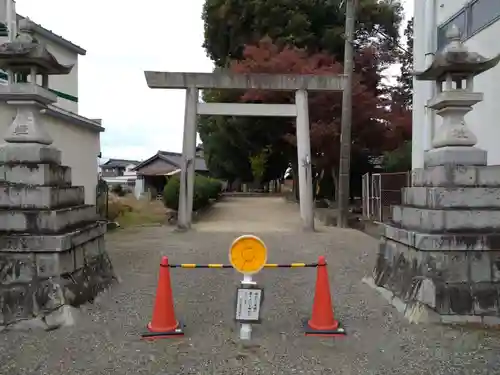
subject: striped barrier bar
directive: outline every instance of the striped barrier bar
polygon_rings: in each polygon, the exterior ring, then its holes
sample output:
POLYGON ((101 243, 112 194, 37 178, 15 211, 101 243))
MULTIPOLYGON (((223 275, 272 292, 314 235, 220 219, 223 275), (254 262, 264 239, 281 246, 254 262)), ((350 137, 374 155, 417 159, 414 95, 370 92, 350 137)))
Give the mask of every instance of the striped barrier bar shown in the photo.
MULTIPOLYGON (((226 268, 233 268, 232 264, 189 264, 186 263, 182 264, 169 264, 168 267, 171 268, 199 269, 202 268, 206 269, 209 268, 219 268, 217 269, 226 268)), ((317 263, 292 263, 288 264, 265 264, 263 268, 304 268, 308 267, 311 268, 315 268, 319 266, 324 266, 317 263)))

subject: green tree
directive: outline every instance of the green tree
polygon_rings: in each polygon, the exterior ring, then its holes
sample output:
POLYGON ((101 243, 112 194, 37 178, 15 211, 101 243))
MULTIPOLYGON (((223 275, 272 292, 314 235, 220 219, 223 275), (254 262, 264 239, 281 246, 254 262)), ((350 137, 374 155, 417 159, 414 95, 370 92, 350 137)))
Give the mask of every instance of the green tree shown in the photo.
MULTIPOLYGON (((238 60, 242 58, 245 45, 257 44, 263 37, 268 36, 278 46, 290 45, 306 49, 312 54, 324 51, 337 57, 343 56, 344 43, 345 1, 339 0, 273 0, 254 0, 250 1, 232 0, 206 0, 203 9, 203 18, 205 26, 205 39, 204 46, 209 57, 220 67, 227 67, 231 60, 238 60)), ((356 46, 375 43, 374 37, 382 43, 395 43, 399 37, 399 28, 404 10, 399 1, 389 0, 359 0, 356 30, 356 46), (376 38, 381 32, 385 38, 376 38)))
POLYGON ((387 172, 406 172, 411 170, 412 154, 412 146, 411 141, 405 141, 401 146, 394 150, 384 154, 383 163, 384 170, 387 172))

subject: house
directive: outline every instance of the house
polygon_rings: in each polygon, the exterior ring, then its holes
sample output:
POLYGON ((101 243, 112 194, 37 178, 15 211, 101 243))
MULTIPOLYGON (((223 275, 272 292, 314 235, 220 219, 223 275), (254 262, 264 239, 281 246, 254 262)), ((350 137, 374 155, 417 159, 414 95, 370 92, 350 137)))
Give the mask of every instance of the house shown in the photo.
MULTIPOLYGON (((50 76, 49 81, 49 89, 57 95, 57 102, 49 105, 41 111, 45 122, 46 129, 54 141, 53 145, 62 151, 62 163, 72 168, 72 180, 74 185, 85 186, 85 200, 87 204, 96 204, 96 188, 98 175, 96 171, 97 165, 97 158, 100 153, 100 133, 105 130, 101 125, 101 120, 90 119, 78 114, 78 58, 87 54, 84 49, 47 29, 40 25, 29 20, 25 26, 29 28, 40 42, 45 44, 47 48, 61 64, 73 65, 72 71, 68 75, 50 76)), ((4 135, 16 114, 15 108, 5 102, 0 102, 0 136, 4 135)), ((0 21, 5 31, 7 22, 6 5, 7 0, 0 0, 0 21)), ((0 84, 7 84, 7 74, 0 70, 0 84)), ((8 42, 6 32, 0 33, 0 44, 8 42)), ((12 19, 22 20, 24 17, 17 15, 14 8, 12 19)))
POLYGON ((99 167, 101 170, 100 174, 102 178, 109 186, 118 185, 125 187, 133 188, 135 186, 137 175, 134 168, 141 163, 139 161, 119 159, 110 159, 99 167))
MULTIPOLYGON (((138 165, 133 169, 137 174, 137 180, 135 186, 135 195, 138 199, 146 193, 150 193, 150 197, 154 197, 162 192, 166 183, 168 177, 180 173, 183 162, 183 157, 181 153, 163 151, 159 151, 154 155, 138 165)), ((196 151, 195 166, 195 172, 207 176, 209 172, 204 159, 202 146, 198 146, 196 151)))
MULTIPOLYGON (((433 54, 446 44, 446 31, 451 24, 455 24, 461 32, 462 37, 468 49, 489 58, 500 54, 500 44, 497 39, 500 34, 500 0, 414 0, 414 70, 423 71, 430 64, 433 54)), ((484 92, 484 101, 474 106, 474 110, 465 117, 467 125, 478 138, 477 146, 488 151, 488 165, 500 165, 500 148, 497 143, 500 138, 500 127, 497 122, 500 117, 500 107, 497 103, 500 93, 500 65, 474 78, 474 91, 484 92)), ((435 94, 435 84, 431 82, 418 81, 414 80, 413 107, 412 168, 423 168, 423 151, 430 149, 433 132, 441 125, 441 118, 432 111, 426 108, 427 101, 435 94)))
POLYGON ((123 176, 127 172, 133 172, 132 169, 139 165, 140 161, 120 159, 110 159, 100 166, 101 172, 101 177, 114 177, 123 176))

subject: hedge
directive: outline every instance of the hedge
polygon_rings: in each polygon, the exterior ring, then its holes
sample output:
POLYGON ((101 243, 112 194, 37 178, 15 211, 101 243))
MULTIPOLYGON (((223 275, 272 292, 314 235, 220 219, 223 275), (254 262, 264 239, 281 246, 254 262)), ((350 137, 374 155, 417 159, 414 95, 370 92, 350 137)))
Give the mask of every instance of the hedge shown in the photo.
MULTIPOLYGON (((217 199, 222 191, 222 186, 221 182, 215 179, 205 177, 200 175, 196 175, 195 178, 193 204, 193 210, 195 211, 208 205, 211 199, 217 199)), ((180 184, 180 176, 176 175, 169 178, 169 179, 164 189, 163 196, 163 200, 166 207, 178 211, 180 184)))

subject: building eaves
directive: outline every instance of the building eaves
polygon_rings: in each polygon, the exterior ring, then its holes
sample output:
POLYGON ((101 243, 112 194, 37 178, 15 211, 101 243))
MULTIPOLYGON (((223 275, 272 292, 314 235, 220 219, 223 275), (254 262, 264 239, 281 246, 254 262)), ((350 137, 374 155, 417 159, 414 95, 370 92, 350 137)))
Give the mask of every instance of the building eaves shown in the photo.
MULTIPOLYGON (((33 31, 43 37, 57 44, 81 55, 86 55, 86 50, 55 33, 34 22, 30 18, 30 21, 33 25, 33 31)), ((18 21, 27 18, 19 14, 17 14, 18 21)))
POLYGON ((95 132, 102 132, 105 130, 98 121, 89 119, 85 117, 79 115, 65 110, 55 105, 49 104, 46 108, 41 110, 41 113, 60 119, 95 132))

